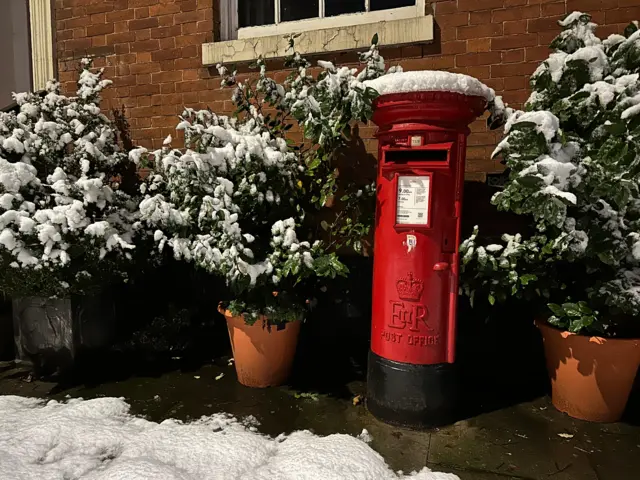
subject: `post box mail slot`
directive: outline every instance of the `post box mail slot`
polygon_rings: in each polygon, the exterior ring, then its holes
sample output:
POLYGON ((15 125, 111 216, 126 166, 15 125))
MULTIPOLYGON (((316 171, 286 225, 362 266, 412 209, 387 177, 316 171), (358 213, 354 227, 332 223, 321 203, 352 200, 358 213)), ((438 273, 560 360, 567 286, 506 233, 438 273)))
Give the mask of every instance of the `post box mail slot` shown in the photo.
POLYGON ((447 162, 449 159, 449 150, 439 149, 409 149, 407 150, 387 150, 385 157, 385 161, 388 163, 396 163, 423 162, 447 162))

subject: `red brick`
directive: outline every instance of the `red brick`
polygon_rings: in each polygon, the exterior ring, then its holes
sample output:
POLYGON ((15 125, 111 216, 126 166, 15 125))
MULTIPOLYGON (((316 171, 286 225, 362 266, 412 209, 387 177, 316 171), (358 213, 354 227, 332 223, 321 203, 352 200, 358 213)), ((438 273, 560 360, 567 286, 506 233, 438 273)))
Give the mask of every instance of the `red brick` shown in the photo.
POLYGON ((498 22, 518 20, 528 18, 537 18, 540 14, 540 5, 530 5, 525 7, 511 8, 500 10, 494 10, 492 14, 492 18, 494 22, 498 22))
POLYGON ((71 30, 64 30, 56 32, 56 40, 59 42, 65 40, 67 40, 73 38, 73 31, 71 30))
MULTIPOLYGON (((197 22, 191 22, 189 23, 185 23, 181 25, 182 29, 182 34, 185 35, 195 34, 197 31, 197 22)), ((444 30, 447 31, 447 29, 444 30)))
MULTIPOLYGON (((182 47, 194 45, 195 46, 200 45, 205 42, 206 34, 200 33, 199 34, 185 35, 175 37, 175 43, 177 47, 182 47)), ((402 51, 403 53, 402 58, 422 57, 422 46, 411 46, 409 47, 404 47, 402 51)))
POLYGON ((129 75, 125 76, 117 77, 114 83, 116 87, 128 87, 136 84, 136 76, 134 75, 129 75))
POLYGON ((515 90, 513 91, 505 92, 504 98, 507 103, 511 103, 515 104, 520 103, 525 103, 528 99, 530 95, 528 91, 524 90, 515 90))
POLYGON ((518 49, 516 50, 509 50, 504 52, 503 57, 503 63, 516 63, 523 62, 525 58, 525 49, 518 49))
POLYGON ((104 13, 98 13, 100 14, 95 14, 90 16, 90 23, 92 24, 96 24, 105 23, 106 21, 106 17, 104 13))
POLYGON ((78 39, 74 39, 65 41, 64 44, 65 49, 74 51, 83 50, 87 49, 91 47, 91 38, 80 38, 78 39))
POLYGON ((486 183, 487 179, 487 174, 483 172, 465 172, 465 174, 464 178, 465 182, 475 182, 486 183))
POLYGON ((151 57, 153 61, 157 61, 173 59, 179 58, 181 55, 181 49, 170 49, 168 50, 160 50, 152 52, 152 57, 151 57))
POLYGON ((542 32, 538 33, 538 44, 548 46, 558 34, 558 32, 542 32))
POLYGON ((125 10, 118 10, 111 12, 106 12, 106 22, 114 22, 130 20, 134 18, 134 9, 127 9, 125 10))
POLYGON ((491 146, 496 144, 497 132, 488 131, 486 132, 481 132, 475 133, 469 137, 468 146, 491 146))
POLYGON ((629 7, 638 6, 638 0, 618 0, 618 6, 621 7, 629 7))
POLYGON ((463 67, 469 66, 488 65, 496 64, 502 62, 502 56, 501 52, 483 52, 479 53, 470 53, 463 55, 456 55, 456 66, 463 67))
POLYGON ((466 68, 466 74, 468 75, 482 80, 490 78, 490 66, 471 66, 466 68))
POLYGON ((175 60, 171 59, 169 60, 164 60, 159 62, 161 67, 161 71, 171 71, 175 70, 175 60))
POLYGON ((504 90, 513 90, 526 89, 528 86, 528 82, 527 77, 523 76, 518 76, 514 77, 508 77, 504 79, 504 90))
POLYGON ((174 64, 174 68, 179 69, 183 69, 196 68, 200 67, 202 63, 200 58, 177 58, 174 64))
POLYGON ((489 38, 479 38, 477 39, 470 39, 466 41, 467 51, 470 52, 486 52, 490 51, 491 39, 489 38))
POLYGON ((140 41, 147 40, 151 38, 151 29, 146 29, 144 30, 139 30, 135 31, 135 39, 136 41, 140 41))
POLYGON ((198 5, 197 4, 197 0, 183 0, 180 4, 180 8, 182 12, 186 12, 196 10, 198 5))
POLYGON ((465 53, 467 50, 467 42, 463 41, 454 41, 450 42, 445 42, 441 44, 441 52, 444 54, 456 54, 465 53))
POLYGON ((158 19, 155 17, 146 18, 135 20, 129 21, 129 29, 132 30, 144 29, 153 28, 158 26, 158 19))
POLYGON ((517 6, 527 5, 528 1, 529 0, 505 0, 504 2, 504 6, 505 8, 517 6))
POLYGON ((491 65, 491 77, 494 78, 510 77, 515 76, 530 75, 537 67, 539 63, 521 63, 517 64, 491 65))
POLYGON ((197 11, 198 15, 198 19, 199 21, 208 20, 212 20, 213 18, 213 9, 201 9, 197 11))
MULTIPOLYGON (((159 41, 156 39, 152 39, 139 42, 135 42, 131 44, 131 52, 148 52, 158 50, 159 46, 159 41)), ((156 53, 158 52, 153 52, 156 53)))
POLYGON ((198 70, 192 69, 190 70, 186 70, 182 72, 183 76, 183 80, 187 81, 188 80, 196 80, 200 78, 200 74, 199 74, 198 70))
POLYGON ((164 4, 154 5, 149 7, 149 14, 152 16, 168 15, 173 14, 180 12, 180 5, 177 3, 170 3, 164 4))
POLYGON ((137 75, 140 74, 148 74, 158 72, 160 71, 160 65, 157 63, 153 63, 133 63, 130 67, 130 72, 137 75))
POLYGON ((124 43, 122 44, 116 44, 114 47, 114 52, 117 54, 128 54, 130 51, 130 44, 128 43, 124 43))
POLYGON ((73 17, 72 10, 71 8, 57 8, 56 11, 56 18, 58 21, 68 19, 73 17))
POLYGON ((181 82, 183 79, 183 72, 180 70, 177 71, 153 73, 151 76, 151 82, 154 83, 181 82))
POLYGON ((161 15, 163 16, 158 16, 158 18, 159 26, 163 27, 170 26, 174 25, 174 15, 161 15))
POLYGON ((525 55, 525 59, 527 62, 536 61, 540 62, 547 59, 552 52, 547 45, 535 47, 530 47, 526 48, 525 55))
POLYGON ((481 25, 462 27, 457 27, 457 39, 460 40, 478 38, 501 36, 503 32, 502 24, 487 24, 485 25, 481 25))
POLYGON ((176 84, 174 83, 169 83, 165 84, 161 84, 160 87, 160 93, 163 94, 167 94, 174 93, 176 90, 176 84))
POLYGON ((463 13, 459 13, 444 15, 438 15, 436 18, 436 23, 442 27, 447 27, 464 26, 469 25, 469 19, 470 15, 467 11, 463 13))
POLYGON ((198 32, 205 32, 209 34, 213 33, 213 27, 211 22, 207 20, 208 21, 198 21, 196 27, 198 32))
POLYGON ((177 94, 154 95, 152 98, 152 105, 182 105, 182 94, 177 94))
POLYGON ((504 6, 504 0, 458 0, 458 11, 473 11, 490 9, 501 8, 504 6))
POLYGON ((181 34, 181 27, 177 25, 177 26, 166 27, 158 28, 153 29, 151 33, 151 38, 164 38, 173 37, 177 36, 181 34))
MULTIPOLYGON (((197 57, 201 56, 199 54, 198 45, 190 45, 192 46, 187 46, 182 48, 181 51, 181 56, 184 58, 197 57)), ((445 58, 444 55, 443 58, 445 58)))
POLYGON ((636 4, 637 6, 630 8, 626 8, 613 10, 609 10, 605 12, 606 24, 614 23, 629 23, 633 20, 640 18, 640 5, 636 4))
POLYGON ((92 47, 105 47, 107 44, 106 36, 102 35, 104 36, 98 36, 92 37, 92 47))
POLYGON ((615 0, 567 0, 567 11, 569 12, 576 11, 589 12, 603 9, 608 7, 615 6, 615 0))
POLYGON ((508 21, 504 22, 504 35, 508 35, 521 34, 527 33, 527 20, 517 20, 513 21, 508 21))
POLYGON ((73 34, 73 38, 83 38, 87 37, 87 33, 86 28, 82 27, 80 28, 74 28, 72 31, 73 34))
POLYGON ((192 12, 187 12, 175 14, 173 18, 174 22, 174 24, 181 24, 191 22, 197 22, 198 18, 198 12, 196 11, 190 11, 192 12))
POLYGON ((108 12, 113 11, 113 4, 106 2, 100 2, 96 4, 87 5, 85 8, 86 13, 90 15, 100 13, 108 12))
POLYGON ((182 95, 182 101, 183 105, 189 105, 197 102, 198 98, 199 92, 195 91, 191 92, 187 92, 182 95))
POLYGON ((562 20, 563 16, 553 16, 555 17, 533 19, 528 21, 528 29, 529 33, 535 33, 543 31, 555 31, 559 32, 561 28, 558 24, 558 20, 562 20))
POLYGON ((159 0, 129 0, 129 6, 131 7, 135 7, 148 6, 155 5, 159 3, 159 0))
POLYGON ((115 22, 113 23, 114 27, 114 31, 115 33, 119 33, 128 32, 129 30, 128 25, 128 21, 118 21, 120 22, 115 22))
MULTIPOLYGON (((565 2, 558 2, 556 3, 547 3, 541 5, 541 16, 566 15, 566 6, 565 2)), ((633 0, 636 1, 638 0, 633 0)))
POLYGON ((168 38, 163 38, 159 40, 160 42, 160 46, 161 50, 165 50, 172 49, 176 47, 176 41, 174 37, 166 37, 168 38))
POLYGON ((519 48, 538 45, 538 34, 526 34, 522 35, 513 35, 491 39, 491 46, 492 50, 502 50, 519 48))
POLYGON ((478 12, 471 12, 469 18, 469 25, 477 25, 491 23, 491 18, 492 16, 491 11, 482 11, 478 12))
POLYGON ((200 89, 202 85, 200 81, 184 81, 175 83, 175 92, 187 92, 196 91, 200 89))
POLYGON ((65 21, 65 28, 68 29, 83 27, 86 27, 87 23, 86 18, 81 17, 77 17, 65 21))
POLYGON ((144 85, 152 83, 151 80, 151 74, 140 74, 136 75, 136 84, 139 85, 144 85))
POLYGON ((120 33, 116 33, 107 35, 107 41, 109 44, 113 44, 133 42, 135 40, 135 36, 134 32, 124 32, 120 33))
POLYGON ((504 88, 505 79, 500 78, 498 79, 488 79, 484 80, 484 83, 491 88, 498 92, 503 92, 504 88))
POLYGON ((452 1, 440 2, 433 4, 435 11, 436 16, 442 14, 447 14, 454 13, 458 11, 457 2, 456 0, 452 1))
POLYGON ((140 19, 149 17, 149 8, 147 7, 141 7, 139 8, 135 8, 134 11, 134 16, 136 19, 140 19))

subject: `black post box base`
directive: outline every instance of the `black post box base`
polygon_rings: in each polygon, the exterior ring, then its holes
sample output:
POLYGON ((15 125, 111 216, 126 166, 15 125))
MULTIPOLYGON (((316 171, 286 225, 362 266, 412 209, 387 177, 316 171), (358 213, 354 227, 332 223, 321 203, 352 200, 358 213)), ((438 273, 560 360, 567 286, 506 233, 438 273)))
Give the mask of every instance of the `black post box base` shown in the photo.
POLYGON ((370 351, 369 354, 366 404, 369 411, 380 420, 386 423, 411 428, 428 428, 449 424, 455 421, 457 398, 457 377, 455 364, 417 365, 396 362, 383 358, 370 351))

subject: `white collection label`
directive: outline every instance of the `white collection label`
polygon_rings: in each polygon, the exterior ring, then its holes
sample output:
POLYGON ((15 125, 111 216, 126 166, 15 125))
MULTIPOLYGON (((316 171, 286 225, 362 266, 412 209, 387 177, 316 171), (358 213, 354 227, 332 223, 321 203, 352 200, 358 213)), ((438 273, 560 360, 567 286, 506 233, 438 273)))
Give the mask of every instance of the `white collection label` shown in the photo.
POLYGON ((420 136, 411 136, 410 141, 411 146, 413 147, 422 146, 422 137, 420 136))
POLYGON ((429 216, 429 200, 430 180, 430 176, 398 176, 396 224, 422 225, 427 225, 429 216))

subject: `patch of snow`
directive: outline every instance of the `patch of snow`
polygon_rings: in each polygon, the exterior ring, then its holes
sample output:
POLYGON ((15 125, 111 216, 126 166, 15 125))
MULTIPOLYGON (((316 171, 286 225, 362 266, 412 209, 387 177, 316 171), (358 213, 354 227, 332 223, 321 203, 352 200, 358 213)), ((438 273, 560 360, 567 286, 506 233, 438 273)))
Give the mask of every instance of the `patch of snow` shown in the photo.
POLYGON ((12 396, 0 396, 0 478, 32 480, 58 480, 64 478, 83 480, 344 480, 394 480, 411 478, 415 480, 459 480, 456 475, 433 472, 426 468, 408 475, 393 472, 381 457, 361 439, 341 434, 319 437, 308 431, 301 431, 273 438, 257 433, 254 426, 243 423, 225 414, 218 414, 189 423, 169 419, 159 424, 129 415, 129 406, 122 399, 102 398, 91 400, 73 399, 64 403, 12 396))
POLYGON ((495 92, 477 79, 466 75, 439 71, 413 71, 409 72, 394 73, 382 76, 376 79, 363 82, 365 86, 370 87, 377 91, 380 95, 409 92, 430 91, 442 91, 459 93, 470 96, 478 96, 483 97, 488 101, 492 101, 495 97, 495 92))

